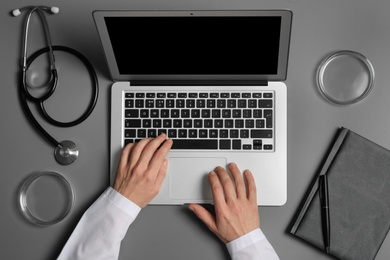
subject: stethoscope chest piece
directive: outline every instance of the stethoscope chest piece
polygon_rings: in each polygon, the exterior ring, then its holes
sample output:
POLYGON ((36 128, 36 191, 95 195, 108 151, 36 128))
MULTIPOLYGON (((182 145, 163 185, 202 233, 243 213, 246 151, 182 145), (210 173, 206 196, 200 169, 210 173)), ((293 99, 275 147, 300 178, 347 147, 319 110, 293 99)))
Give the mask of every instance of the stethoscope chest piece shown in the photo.
POLYGON ((71 141, 66 140, 61 142, 60 142, 58 146, 55 148, 54 155, 57 162, 63 165, 68 165, 74 162, 77 158, 79 154, 79 151, 76 145, 71 141))

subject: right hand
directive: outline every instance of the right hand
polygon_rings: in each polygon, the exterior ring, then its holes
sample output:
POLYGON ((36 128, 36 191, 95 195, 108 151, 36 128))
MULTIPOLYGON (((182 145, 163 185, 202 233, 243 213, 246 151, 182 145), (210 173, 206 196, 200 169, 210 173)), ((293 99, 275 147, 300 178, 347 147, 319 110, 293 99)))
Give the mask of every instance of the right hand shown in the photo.
POLYGON ((188 208, 194 212, 198 218, 202 220, 213 233, 214 233, 225 243, 232 241, 260 227, 260 220, 258 211, 256 189, 254 177, 249 170, 244 170, 244 176, 247 184, 246 185, 240 171, 235 163, 231 163, 228 165, 233 177, 233 182, 224 168, 218 167, 213 171, 209 173, 209 179, 213 195, 215 211, 215 216, 201 206, 196 204, 190 204, 188 208))

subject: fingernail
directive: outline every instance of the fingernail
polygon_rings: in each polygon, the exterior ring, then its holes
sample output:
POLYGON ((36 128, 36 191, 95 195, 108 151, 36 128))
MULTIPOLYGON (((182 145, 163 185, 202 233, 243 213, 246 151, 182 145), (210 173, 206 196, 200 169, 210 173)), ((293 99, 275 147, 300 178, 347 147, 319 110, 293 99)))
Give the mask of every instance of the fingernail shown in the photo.
POLYGON ((237 168, 237 167, 236 163, 232 162, 231 163, 230 162, 228 166, 231 168, 237 168))
POLYGON ((163 162, 163 167, 165 167, 165 169, 168 165, 168 161, 166 158, 163 162))

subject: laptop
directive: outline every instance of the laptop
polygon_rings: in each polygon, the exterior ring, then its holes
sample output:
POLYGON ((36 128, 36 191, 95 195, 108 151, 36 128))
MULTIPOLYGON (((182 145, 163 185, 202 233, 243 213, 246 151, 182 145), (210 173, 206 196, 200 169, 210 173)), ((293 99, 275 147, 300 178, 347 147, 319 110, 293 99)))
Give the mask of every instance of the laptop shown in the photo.
POLYGON ((285 82, 287 71, 292 13, 287 10, 226 10, 222 11, 97 11, 93 14, 113 82, 111 96, 111 182, 113 182, 122 148, 128 143, 136 142, 145 137, 154 137, 165 132, 173 141, 173 146, 167 157, 169 161, 168 173, 160 192, 150 204, 212 203, 212 195, 207 176, 217 166, 227 167, 230 162, 235 162, 241 170, 250 169, 256 178, 258 205, 278 206, 285 204, 287 197, 287 93, 285 82))

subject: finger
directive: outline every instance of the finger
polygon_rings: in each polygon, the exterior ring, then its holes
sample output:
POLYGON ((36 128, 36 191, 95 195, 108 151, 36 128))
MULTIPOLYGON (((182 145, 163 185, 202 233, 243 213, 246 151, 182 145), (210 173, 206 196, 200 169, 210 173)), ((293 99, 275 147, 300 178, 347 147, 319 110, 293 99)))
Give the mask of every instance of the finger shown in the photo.
POLYGON ((147 144, 153 140, 149 138, 145 138, 136 143, 135 144, 129 157, 129 161, 132 169, 134 166, 139 160, 142 153, 142 152, 147 144))
POLYGON ((167 172, 168 164, 168 160, 164 160, 162 163, 156 179, 155 185, 155 189, 158 193, 166 176, 167 172))
POLYGON ((237 199, 237 195, 232 181, 229 175, 224 168, 220 167, 217 167, 215 170, 220 182, 222 185, 226 200, 227 201, 234 199, 237 199))
POLYGON ((215 217, 208 211, 203 207, 199 205, 195 204, 191 204, 187 207, 194 213, 210 230, 216 234, 217 234, 217 227, 215 217))
POLYGON ((156 151, 166 139, 166 134, 163 133, 157 137, 149 142, 144 148, 139 159, 140 163, 142 163, 148 165, 149 165, 150 162, 156 151))
POLYGON ((255 180, 253 175, 250 170, 246 170, 245 169, 244 174, 247 184, 247 196, 249 201, 255 204, 257 204, 257 192, 255 180))
POLYGON ((134 143, 130 143, 124 147, 121 154, 119 164, 118 163, 118 168, 122 169, 126 167, 128 163, 129 159, 129 155, 130 155, 133 148, 135 144, 134 143))
POLYGON ((150 161, 149 166, 151 170, 156 170, 160 168, 163 161, 165 159, 173 144, 173 140, 168 138, 154 154, 150 161))
POLYGON ((239 169, 235 163, 230 163, 228 166, 232 174, 235 185, 237 196, 239 199, 246 198, 246 189, 243 177, 240 170, 239 169))
POLYGON ((120 187, 122 182, 126 177, 128 173, 127 168, 126 170, 127 163, 128 165, 129 156, 135 144, 131 143, 129 144, 123 148, 121 154, 117 169, 116 175, 114 183, 114 189, 116 189, 116 190, 120 187))
POLYGON ((223 188, 220 181, 218 177, 214 171, 211 171, 208 176, 212 193, 215 206, 226 205, 225 194, 224 196, 223 188))

